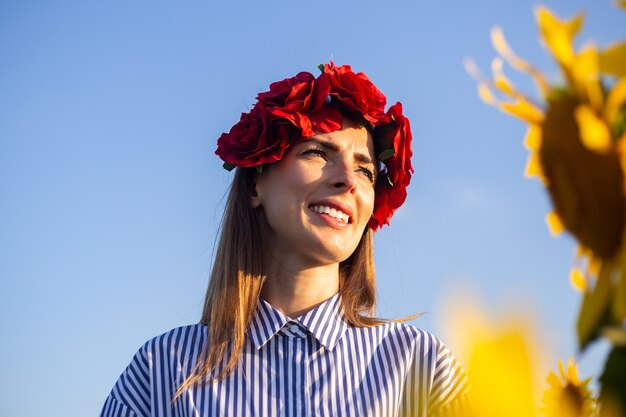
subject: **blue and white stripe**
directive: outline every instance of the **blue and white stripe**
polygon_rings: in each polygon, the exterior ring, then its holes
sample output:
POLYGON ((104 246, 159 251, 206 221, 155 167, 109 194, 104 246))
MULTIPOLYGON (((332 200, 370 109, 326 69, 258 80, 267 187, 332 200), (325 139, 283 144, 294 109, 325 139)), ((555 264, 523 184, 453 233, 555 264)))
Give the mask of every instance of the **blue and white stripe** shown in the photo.
POLYGON ((460 416, 468 400, 468 383, 460 364, 437 338, 426 332, 402 323, 388 323, 370 328, 353 327, 345 319, 338 294, 297 319, 290 319, 261 299, 250 326, 240 365, 235 372, 217 383, 194 386, 172 403, 175 391, 192 370, 207 338, 207 326, 198 325, 176 328, 147 342, 137 353, 112 390, 103 407, 101 417, 169 416, 184 417, 217 416, 355 416, 460 416))

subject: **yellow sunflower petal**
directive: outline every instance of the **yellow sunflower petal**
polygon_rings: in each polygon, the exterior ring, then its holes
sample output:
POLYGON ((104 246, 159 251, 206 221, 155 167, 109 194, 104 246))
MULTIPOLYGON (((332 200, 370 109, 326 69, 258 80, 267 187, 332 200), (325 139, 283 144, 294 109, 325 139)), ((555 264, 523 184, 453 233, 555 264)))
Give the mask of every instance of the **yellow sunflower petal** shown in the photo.
POLYGON ((621 42, 608 47, 599 53, 599 68, 601 72, 613 75, 619 77, 626 77, 626 42, 621 42))
POLYGON ((546 379, 549 385, 555 388, 561 388, 562 384, 561 385, 561 381, 557 375, 552 371, 550 371, 546 379))
POLYGON ((479 81, 483 79, 483 77, 480 72, 480 71, 473 58, 469 57, 468 57, 463 60, 463 64, 465 69, 471 77, 479 81))
POLYGON ((580 137, 583 144, 590 150, 601 153, 605 153, 611 150, 612 146, 611 135, 609 128, 604 121, 596 115, 589 105, 579 105, 575 111, 575 116, 580 132, 580 137))
POLYGON ((536 8, 536 19, 544 41, 558 62, 565 66, 569 66, 575 57, 575 53, 572 44, 572 40, 579 30, 583 22, 583 18, 580 14, 568 21, 563 22, 556 18, 546 7, 540 6, 536 8))
POLYGON ((539 158, 538 153, 533 151, 529 155, 524 174, 527 178, 535 177, 539 177, 543 182, 545 177, 539 158))
POLYGON ((562 379, 566 379, 567 377, 565 370, 565 367, 563 362, 560 358, 558 361, 558 366, 560 375, 562 379))
POLYGON ((603 92, 599 77, 599 61, 597 49, 591 44, 584 47, 580 54, 578 54, 572 63, 570 69, 570 74, 577 90, 581 96, 587 97, 593 109, 598 113, 601 111, 603 103, 603 92))
POLYGON ((499 58, 495 58, 492 62, 492 74, 493 72, 495 86, 504 93, 511 96, 515 96, 518 95, 512 82, 504 75, 503 68, 503 61, 499 58))
POLYGON ((500 27, 497 26, 491 29, 491 37, 492 43, 497 52, 501 55, 514 67, 523 71, 530 66, 527 62, 519 58, 510 48, 502 30, 500 27))
POLYGON ((602 267, 602 262, 599 258, 591 256, 588 263, 587 268, 587 273, 593 277, 597 277, 600 271, 601 265, 602 267))
POLYGON ((609 123, 613 123, 617 115, 619 110, 626 102, 626 78, 622 78, 615 84, 609 93, 606 102, 604 109, 603 115, 605 120, 609 123))
POLYGON ((551 211, 546 217, 546 221, 550 231, 552 235, 557 235, 561 233, 564 229, 563 223, 557 213, 553 211, 551 211))
POLYGON ((528 73, 532 77, 540 92, 545 98, 550 94, 550 87, 546 79, 540 72, 527 62, 518 57, 509 46, 504 36, 502 29, 498 27, 494 27, 491 32, 491 37, 492 43, 497 52, 514 68, 520 71, 528 73))
POLYGON ((502 110, 529 123, 539 124, 543 121, 544 115, 542 111, 537 107, 522 97, 518 97, 515 102, 511 103, 503 103, 499 106, 502 110))
POLYGON ((572 356, 568 358, 567 367, 567 377, 569 381, 578 386, 580 385, 580 379, 579 379, 577 367, 572 356))
POLYGON ((478 94, 481 99, 488 104, 496 106, 498 102, 491 91, 491 90, 488 85, 484 82, 480 82, 478 85, 478 94))
POLYGON ((584 293, 587 288, 587 281, 585 277, 580 270, 575 266, 570 273, 570 282, 573 287, 578 291, 584 293))
POLYGON ((538 151, 541 146, 541 129, 538 125, 530 124, 528 129, 524 140, 524 144, 527 149, 534 151, 538 151))

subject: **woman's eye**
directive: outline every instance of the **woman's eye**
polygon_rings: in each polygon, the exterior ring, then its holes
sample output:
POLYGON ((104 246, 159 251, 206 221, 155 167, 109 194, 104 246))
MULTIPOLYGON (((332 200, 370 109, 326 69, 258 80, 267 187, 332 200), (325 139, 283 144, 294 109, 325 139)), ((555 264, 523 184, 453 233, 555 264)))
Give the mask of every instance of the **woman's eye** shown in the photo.
POLYGON ((315 155, 321 157, 325 159, 326 158, 326 154, 324 150, 317 148, 312 148, 307 150, 302 153, 304 155, 315 155))
POLYGON ((360 170, 369 180, 369 181, 373 183, 374 181, 374 174, 372 170, 368 168, 364 167, 361 167, 360 170))

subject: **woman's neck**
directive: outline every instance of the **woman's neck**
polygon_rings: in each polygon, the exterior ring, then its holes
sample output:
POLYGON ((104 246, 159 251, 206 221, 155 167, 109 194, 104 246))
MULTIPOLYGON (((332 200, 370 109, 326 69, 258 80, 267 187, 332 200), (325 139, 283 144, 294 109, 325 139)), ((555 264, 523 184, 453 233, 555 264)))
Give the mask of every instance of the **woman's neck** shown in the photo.
POLYGON ((296 318, 320 304, 337 293, 339 288, 339 264, 333 264, 310 267, 291 265, 283 263, 272 263, 260 296, 282 313, 291 318, 296 318))

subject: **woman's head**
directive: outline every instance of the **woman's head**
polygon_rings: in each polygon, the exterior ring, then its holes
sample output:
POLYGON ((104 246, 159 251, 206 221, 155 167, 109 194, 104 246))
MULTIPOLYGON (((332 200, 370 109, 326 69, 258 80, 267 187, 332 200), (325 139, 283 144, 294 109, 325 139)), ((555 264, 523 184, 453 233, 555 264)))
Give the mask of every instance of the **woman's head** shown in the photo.
POLYGON ((251 200, 254 207, 263 213, 267 222, 269 233, 268 240, 274 257, 281 260, 284 265, 300 265, 308 267, 335 264, 346 260, 354 251, 372 215, 375 197, 376 161, 372 136, 368 129, 344 117, 342 129, 327 133, 319 133, 309 138, 293 143, 278 162, 272 164, 256 175, 255 187, 251 200))

